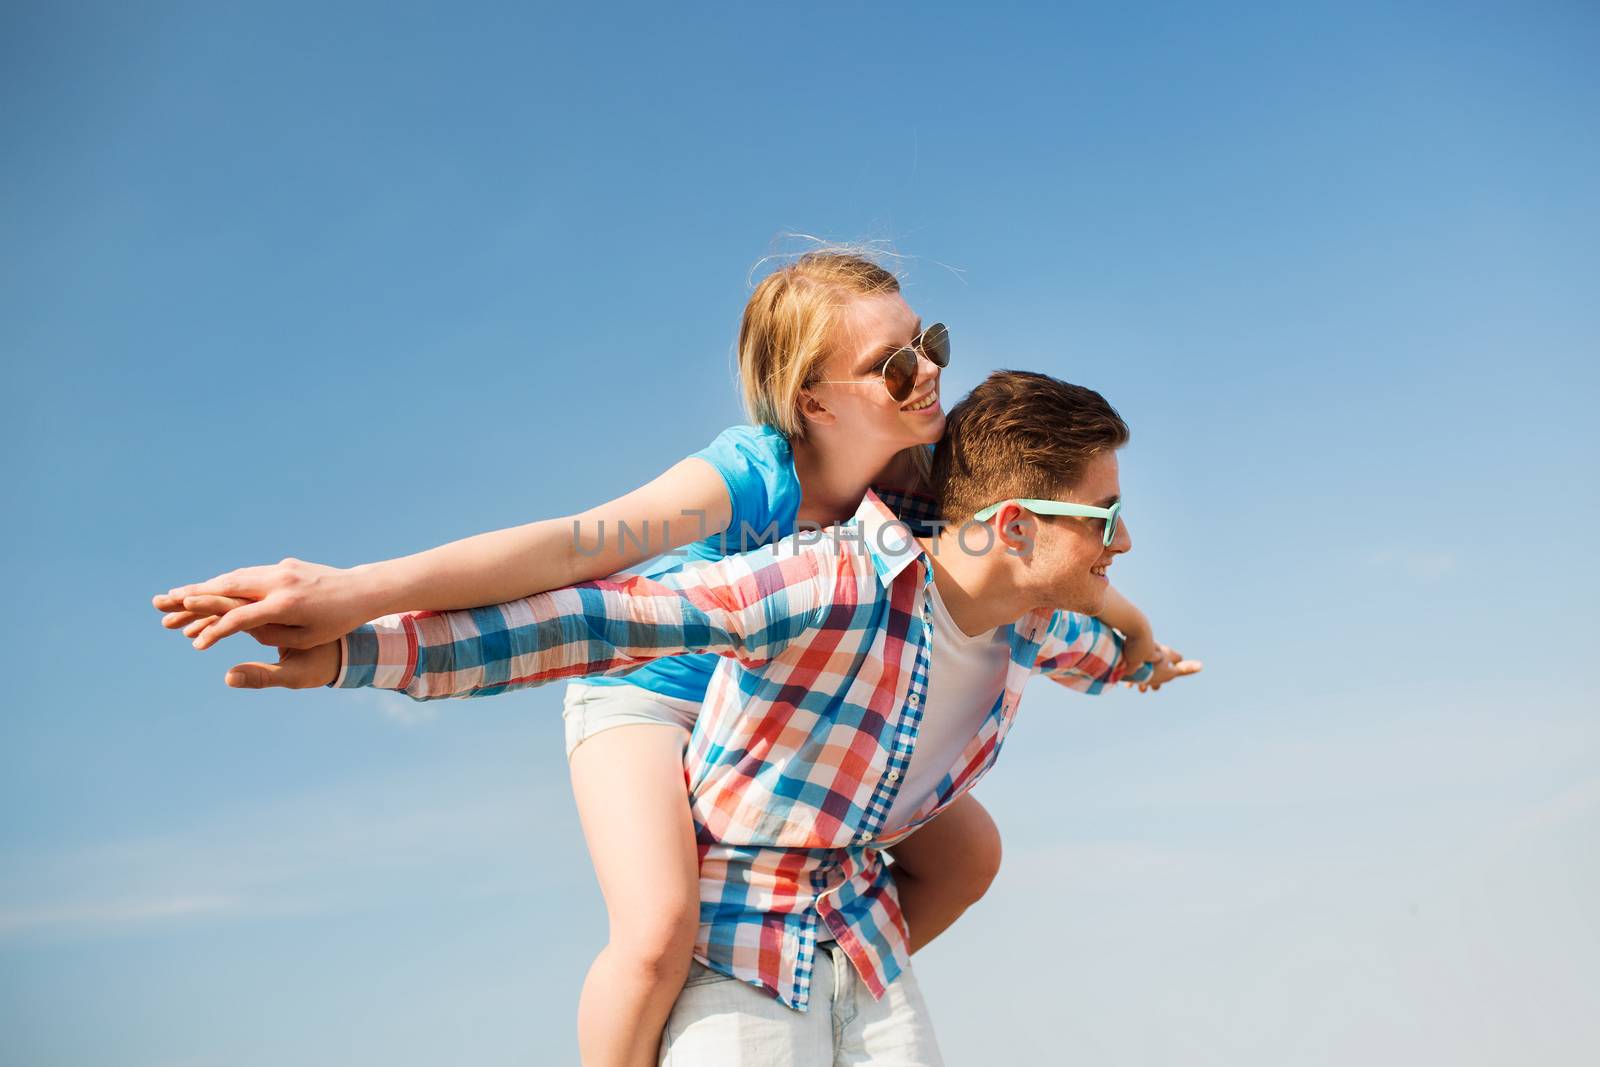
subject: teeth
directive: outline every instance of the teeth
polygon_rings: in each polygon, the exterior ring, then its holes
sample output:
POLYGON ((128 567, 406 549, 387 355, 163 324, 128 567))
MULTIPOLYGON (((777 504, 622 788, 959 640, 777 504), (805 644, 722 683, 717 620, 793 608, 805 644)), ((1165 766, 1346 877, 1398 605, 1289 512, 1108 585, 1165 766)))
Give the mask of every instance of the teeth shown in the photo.
POLYGON ((938 395, 937 391, 931 393, 920 402, 904 409, 910 411, 918 411, 925 410, 938 400, 938 395))

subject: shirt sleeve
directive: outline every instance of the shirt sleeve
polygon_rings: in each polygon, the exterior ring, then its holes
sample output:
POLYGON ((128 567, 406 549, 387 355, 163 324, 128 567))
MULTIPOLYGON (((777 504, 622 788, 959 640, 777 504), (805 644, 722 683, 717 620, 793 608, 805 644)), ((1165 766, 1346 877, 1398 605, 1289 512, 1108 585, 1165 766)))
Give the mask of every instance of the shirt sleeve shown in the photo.
POLYGON ((731 554, 774 542, 793 529, 783 529, 780 513, 795 510, 798 488, 786 442, 774 431, 748 426, 735 426, 724 431, 707 446, 691 456, 712 465, 721 476, 728 490, 731 505, 730 522, 724 534, 725 550, 731 554))
POLYGON ((1035 669, 1059 684, 1089 694, 1097 694, 1110 684, 1124 680, 1138 681, 1150 675, 1152 668, 1147 663, 1130 672, 1123 656, 1123 638, 1117 631, 1097 618, 1073 612, 1057 610, 1051 616, 1040 644, 1035 669))
POLYGON ((372 687, 400 690, 418 700, 486 695, 593 674, 622 675, 657 659, 690 653, 716 653, 734 658, 746 666, 759 667, 820 622, 830 608, 839 579, 839 556, 827 539, 802 547, 789 539, 749 554, 693 565, 655 576, 616 576, 489 607, 447 612, 418 612, 387 616, 341 637, 342 661, 335 688, 372 687))

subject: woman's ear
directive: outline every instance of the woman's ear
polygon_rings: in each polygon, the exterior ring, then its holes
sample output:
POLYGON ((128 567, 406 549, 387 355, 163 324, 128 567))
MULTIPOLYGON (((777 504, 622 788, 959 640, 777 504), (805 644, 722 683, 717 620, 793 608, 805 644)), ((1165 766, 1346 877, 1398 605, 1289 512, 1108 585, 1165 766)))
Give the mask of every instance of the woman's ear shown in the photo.
POLYGON ((805 390, 800 393, 799 404, 800 415, 804 421, 820 425, 829 425, 836 421, 837 416, 809 390, 805 390))

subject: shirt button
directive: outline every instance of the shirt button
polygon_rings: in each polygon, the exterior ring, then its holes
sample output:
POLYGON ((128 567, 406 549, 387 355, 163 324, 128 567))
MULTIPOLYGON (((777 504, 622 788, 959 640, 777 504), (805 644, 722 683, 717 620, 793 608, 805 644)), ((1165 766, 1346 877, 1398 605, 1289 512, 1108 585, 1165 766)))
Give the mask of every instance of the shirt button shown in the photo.
POLYGON ((920 700, 917 694, 914 693, 909 696, 908 702, 910 706, 915 707, 919 705, 920 700))
POLYGON ((869 832, 861 834, 861 838, 863 842, 870 841, 872 840, 874 835, 869 832))
POLYGON ((899 770, 890 770, 887 776, 889 781, 898 781, 901 776, 899 770))

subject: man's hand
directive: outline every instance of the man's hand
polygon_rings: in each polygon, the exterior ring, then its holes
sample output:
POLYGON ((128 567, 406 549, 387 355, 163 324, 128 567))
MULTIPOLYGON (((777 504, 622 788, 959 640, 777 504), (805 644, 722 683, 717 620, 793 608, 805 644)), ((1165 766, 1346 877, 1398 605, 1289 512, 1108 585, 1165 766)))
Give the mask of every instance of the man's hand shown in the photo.
POLYGON ((254 689, 274 687, 301 689, 330 685, 337 677, 340 666, 340 642, 334 641, 308 650, 280 649, 277 663, 251 662, 237 665, 228 671, 224 681, 229 687, 254 689))
POLYGON ((156 609, 166 613, 161 622, 167 629, 182 629, 197 649, 205 649, 233 633, 248 631, 262 644, 288 649, 307 650, 325 644, 383 612, 372 610, 356 572, 288 558, 274 565, 245 568, 221 574, 207 581, 179 587, 151 598, 156 609))
MULTIPOLYGON (((1181 654, 1168 646, 1156 644, 1157 653, 1153 658, 1154 669, 1152 675, 1143 682, 1125 682, 1130 688, 1137 687, 1140 692, 1160 690, 1161 686, 1178 677, 1198 673, 1204 668, 1201 661, 1184 659, 1181 654)), ((1130 658, 1129 662, 1135 662, 1130 658)))

